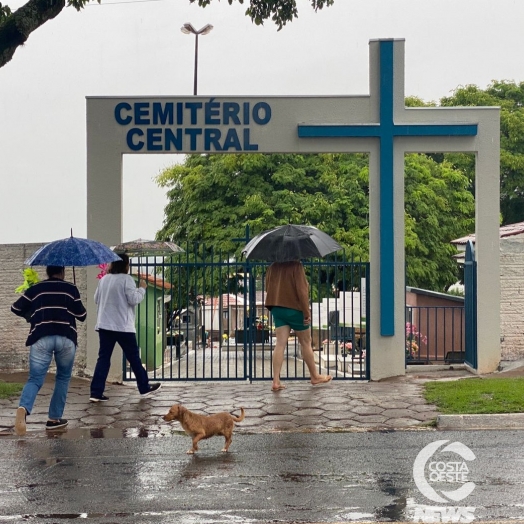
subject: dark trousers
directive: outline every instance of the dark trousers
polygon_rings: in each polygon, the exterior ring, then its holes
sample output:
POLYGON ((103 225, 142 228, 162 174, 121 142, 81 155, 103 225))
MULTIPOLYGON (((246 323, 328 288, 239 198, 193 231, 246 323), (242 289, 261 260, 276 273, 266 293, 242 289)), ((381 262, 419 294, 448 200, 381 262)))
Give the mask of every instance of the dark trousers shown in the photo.
POLYGON ((135 333, 125 332, 121 332, 99 329, 99 340, 100 344, 98 358, 92 380, 91 385, 91 396, 100 397, 104 392, 105 386, 111 363, 111 358, 116 342, 120 345, 125 356, 129 363, 137 381, 138 390, 142 394, 149 391, 149 379, 147 373, 142 364, 139 353, 139 349, 135 333))

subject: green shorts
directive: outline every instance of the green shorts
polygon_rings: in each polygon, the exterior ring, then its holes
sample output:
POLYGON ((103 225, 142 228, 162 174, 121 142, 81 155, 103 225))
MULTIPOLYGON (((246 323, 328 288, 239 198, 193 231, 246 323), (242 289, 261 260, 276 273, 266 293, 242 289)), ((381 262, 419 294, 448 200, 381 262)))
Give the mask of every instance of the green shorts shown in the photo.
POLYGON ((304 316, 303 312, 298 310, 282 307, 276 306, 272 306, 271 311, 275 328, 278 328, 284 326, 289 326, 295 331, 300 331, 304 330, 309 329, 309 326, 304 324, 304 316))

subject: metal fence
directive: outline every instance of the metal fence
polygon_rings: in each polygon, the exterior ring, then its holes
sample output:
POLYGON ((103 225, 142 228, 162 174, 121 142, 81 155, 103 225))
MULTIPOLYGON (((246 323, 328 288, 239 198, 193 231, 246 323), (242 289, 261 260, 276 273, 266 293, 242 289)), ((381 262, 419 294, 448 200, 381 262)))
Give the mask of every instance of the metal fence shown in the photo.
MULTIPOLYGON (((147 279, 146 299, 137 307, 137 334, 142 360, 151 378, 157 380, 268 380, 272 378, 272 353, 276 340, 271 316, 265 306, 265 272, 269 263, 261 262, 238 261, 233 257, 208 250, 203 246, 195 246, 176 257, 165 258, 160 264, 151 260, 132 260, 131 273, 134 277, 147 279)), ((334 257, 303 262, 309 280, 312 311, 311 335, 316 364, 322 373, 330 373, 336 379, 367 379, 369 375, 369 333, 366 328, 369 318, 369 263, 334 257)), ((281 377, 285 379, 309 379, 309 372, 303 360, 300 345, 292 332, 287 344, 281 377)), ((124 380, 135 379, 124 361, 124 380)))
POLYGON ((406 364, 455 363, 463 363, 465 356, 465 311, 463 306, 406 306, 406 364))

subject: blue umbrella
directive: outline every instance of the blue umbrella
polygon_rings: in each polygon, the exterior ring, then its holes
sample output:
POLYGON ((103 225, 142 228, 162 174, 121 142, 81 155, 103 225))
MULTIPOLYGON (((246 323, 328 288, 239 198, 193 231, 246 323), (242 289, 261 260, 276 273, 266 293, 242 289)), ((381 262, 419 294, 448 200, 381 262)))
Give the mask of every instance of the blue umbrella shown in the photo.
POLYGON ((31 266, 85 266, 96 265, 121 260, 119 256, 108 247, 101 243, 94 240, 72 237, 55 241, 45 245, 40 248, 30 257, 24 263, 31 266))

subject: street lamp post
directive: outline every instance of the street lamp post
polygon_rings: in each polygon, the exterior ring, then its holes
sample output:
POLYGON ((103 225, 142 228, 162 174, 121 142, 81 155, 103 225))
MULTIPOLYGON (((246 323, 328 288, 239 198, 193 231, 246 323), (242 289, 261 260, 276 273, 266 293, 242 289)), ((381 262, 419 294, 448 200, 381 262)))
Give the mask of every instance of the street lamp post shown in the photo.
POLYGON ((213 28, 213 26, 209 24, 206 25, 199 30, 196 30, 190 23, 186 23, 182 26, 181 31, 186 34, 195 34, 195 51, 194 74, 194 86, 193 95, 197 95, 197 88, 198 54, 198 39, 199 35, 205 35, 209 33, 213 28))

